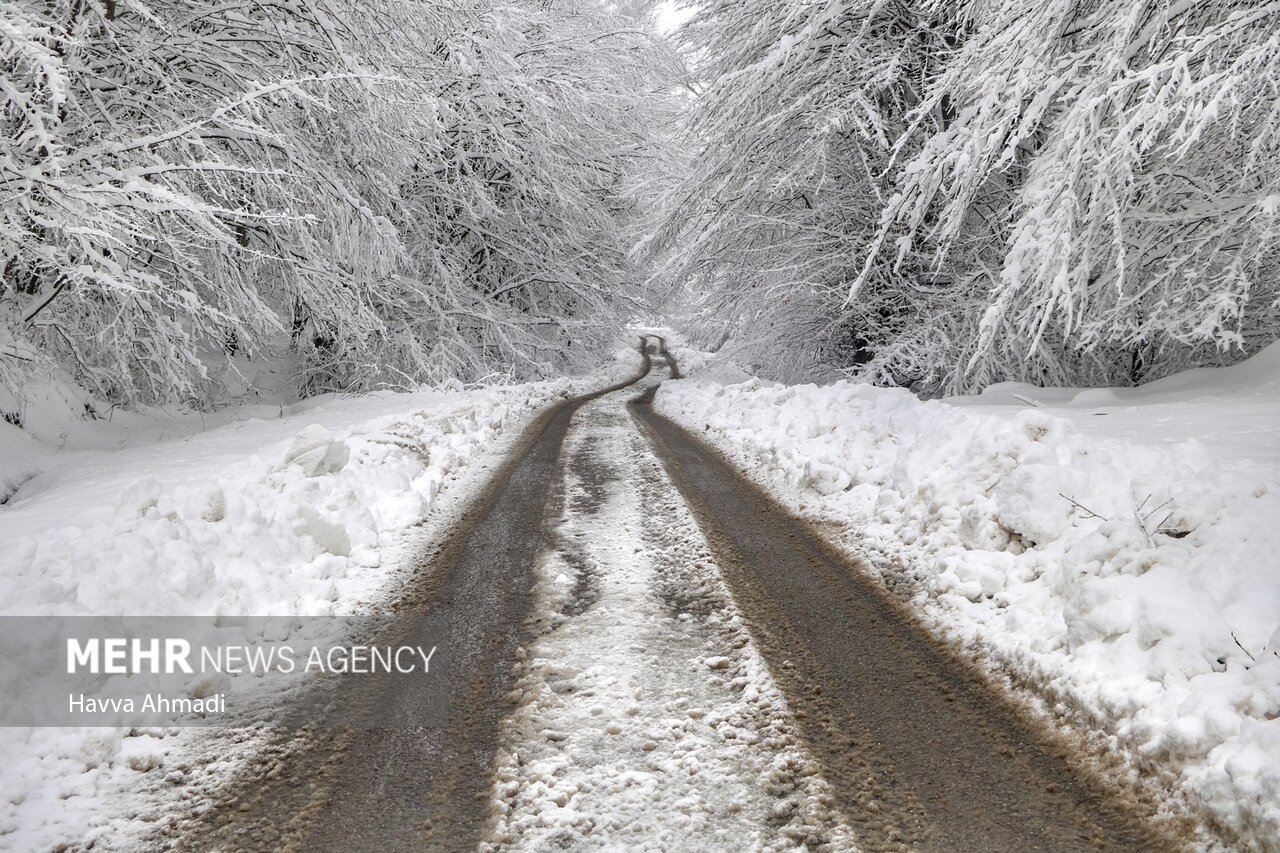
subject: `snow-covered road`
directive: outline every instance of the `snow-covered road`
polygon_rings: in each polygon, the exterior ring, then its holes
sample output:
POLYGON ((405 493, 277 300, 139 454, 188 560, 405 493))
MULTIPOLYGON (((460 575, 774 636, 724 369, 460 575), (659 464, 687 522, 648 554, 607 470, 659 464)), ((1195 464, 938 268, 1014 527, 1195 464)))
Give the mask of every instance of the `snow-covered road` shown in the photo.
POLYGON ((547 546, 539 558, 536 591, 536 638, 525 654, 519 684, 520 708, 505 724, 493 795, 496 820, 485 847, 492 850, 600 849, 673 850, 787 850, 820 847, 852 849, 852 839, 814 762, 801 747, 785 701, 751 641, 699 529, 626 409, 624 395, 613 395, 583 407, 563 446, 561 484, 547 519, 547 546))
POLYGON ((844 381, 823 385, 784 385, 748 376, 731 363, 679 348, 678 356, 693 368, 691 381, 663 384, 655 408, 732 460, 733 466, 879 581, 934 631, 964 645, 967 657, 1030 694, 1069 727, 1089 734, 1123 762, 1129 775, 1153 787, 1169 813, 1188 811, 1232 849, 1280 849, 1280 572, 1277 567, 1280 507, 1280 343, 1231 368, 1191 370, 1135 389, 1057 389, 1005 384, 973 397, 923 401, 906 391, 844 381))
POLYGON ((1068 743, 1012 705, 806 526, 741 478, 725 460, 651 406, 662 377, 679 373, 661 338, 643 345, 640 379, 554 404, 531 423, 487 485, 438 539, 421 543, 373 638, 438 643, 442 668, 430 678, 363 681, 333 691, 331 706, 366 709, 368 718, 352 726, 348 717, 281 732, 224 787, 153 824, 146 849, 305 850, 422 850, 641 850, 666 851, 1125 849, 1177 847, 1139 816, 1150 809, 1088 773, 1068 743))

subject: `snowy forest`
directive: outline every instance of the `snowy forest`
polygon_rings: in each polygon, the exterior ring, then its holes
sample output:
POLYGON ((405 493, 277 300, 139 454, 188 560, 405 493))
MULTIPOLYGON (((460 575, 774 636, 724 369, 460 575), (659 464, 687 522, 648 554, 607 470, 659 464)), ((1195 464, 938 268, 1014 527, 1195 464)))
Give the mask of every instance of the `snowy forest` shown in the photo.
POLYGON ((661 76, 679 71, 669 51, 644 27, 644 10, 586 0, 506 3, 296 0, 243 3, 220 0, 16 0, 0 7, 4 54, 3 281, 0 289, 0 377, 11 388, 39 371, 64 370, 95 397, 110 401, 211 403, 251 378, 255 361, 287 359, 300 393, 476 379, 496 370, 527 375, 582 366, 620 312, 634 309, 636 271, 626 258, 637 210, 634 182, 654 156, 661 76))
POLYGON ((800 376, 820 365, 855 366, 867 379, 926 392, 963 392, 1010 379, 1049 385, 1132 384, 1194 365, 1228 363, 1274 339, 1280 322, 1275 245, 1280 201, 1277 166, 1280 98, 1280 3, 1251 0, 960 0, 816 2, 709 0, 683 35, 697 61, 701 88, 688 120, 693 149, 656 245, 678 247, 670 275, 700 292, 703 338, 725 337, 755 363, 800 376))
POLYGON ((845 373, 927 394, 973 391, 1010 378, 1045 385, 1135 385, 1191 366, 1232 363, 1276 338, 1280 322, 1276 245, 1280 200, 1280 1, 1236 0, 711 0, 687 4, 688 20, 664 34, 654 2, 588 0, 371 0, 357 4, 325 0, 1 0, 4 121, 0 304, 0 387, 20 400, 25 389, 64 378, 108 404, 180 403, 208 409, 246 392, 262 364, 286 365, 293 393, 416 387, 419 383, 544 375, 591 366, 628 318, 662 313, 698 342, 783 379, 845 373))

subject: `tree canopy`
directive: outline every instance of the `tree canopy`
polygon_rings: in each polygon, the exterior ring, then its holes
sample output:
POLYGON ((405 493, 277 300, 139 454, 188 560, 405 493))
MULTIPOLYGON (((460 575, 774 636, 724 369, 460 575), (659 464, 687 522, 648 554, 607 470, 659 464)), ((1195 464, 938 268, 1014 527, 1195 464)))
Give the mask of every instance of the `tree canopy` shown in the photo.
POLYGON ((423 381, 478 378, 495 371, 533 377, 587 360, 629 295, 625 283, 636 275, 627 257, 636 169, 653 156, 653 114, 676 64, 669 49, 649 32, 645 6, 574 0, 524 3, 291 0, 238 3, 227 0, 5 0, 0 3, 4 142, 0 154, 0 382, 15 388, 43 370, 64 370, 97 397, 114 401, 216 403, 253 359, 287 359, 302 392, 410 385, 423 381))
POLYGON ((702 88, 688 125, 693 167, 671 190, 660 245, 671 248, 668 275, 694 281, 704 328, 751 358, 794 373, 833 363, 872 379, 932 391, 967 391, 1007 378, 1050 384, 1127 384, 1195 365, 1231 361, 1276 338, 1280 322, 1277 258, 1280 3, 1245 0, 1052 0, 1034 5, 1014 0, 839 0, 835 2, 704 2, 683 33, 702 88), (727 308, 734 318, 731 331, 718 325, 727 308))

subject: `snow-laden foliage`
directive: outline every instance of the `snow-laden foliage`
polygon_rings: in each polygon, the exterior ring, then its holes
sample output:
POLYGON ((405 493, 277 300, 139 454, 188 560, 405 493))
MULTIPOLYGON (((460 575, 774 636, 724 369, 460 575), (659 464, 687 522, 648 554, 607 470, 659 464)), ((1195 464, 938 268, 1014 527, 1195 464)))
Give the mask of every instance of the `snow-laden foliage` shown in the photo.
POLYGON ((528 3, 278 0, 242 4, 215 0, 1 0, 0 5, 0 135, 0 386, 15 391, 45 369, 66 370, 98 397, 116 401, 216 402, 236 374, 266 362, 290 361, 302 392, 480 376, 496 370, 534 376, 594 348, 600 316, 617 308, 622 284, 635 274, 625 260, 632 164, 649 153, 648 117, 667 57, 645 30, 645 10, 580 0, 528 3))
POLYGON ((1280 196, 1276 156, 1280 114, 1280 3, 1237 0, 1054 0, 1030 5, 1020 0, 771 2, 707 2, 683 32, 704 85, 689 132, 698 152, 689 176, 672 195, 662 245, 677 246, 670 274, 694 277, 705 292, 704 317, 720 316, 732 304, 740 346, 784 351, 778 370, 834 359, 876 380, 954 392, 1009 378, 1056 384, 1126 383, 1148 379, 1188 365, 1232 360, 1276 338, 1279 325, 1276 243, 1280 196))

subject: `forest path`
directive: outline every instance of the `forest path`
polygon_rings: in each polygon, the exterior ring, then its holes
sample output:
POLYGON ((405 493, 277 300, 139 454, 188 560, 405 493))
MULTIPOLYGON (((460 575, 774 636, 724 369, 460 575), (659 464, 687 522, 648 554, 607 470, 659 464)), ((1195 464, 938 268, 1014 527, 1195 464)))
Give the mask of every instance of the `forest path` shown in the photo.
MULTIPOLYGON (((564 444, 561 475, 544 520, 544 545, 535 568, 533 639, 520 666, 518 710, 505 724, 494 775, 494 822, 481 849, 510 851, 622 849, 728 851, 789 850, 808 847, 849 850, 854 843, 815 764, 799 745, 799 731, 750 638, 697 525, 631 415, 627 392, 598 399, 579 410, 564 444)), ((653 363, 673 365, 659 339, 653 363)), ((639 383, 643 397, 661 382, 654 376, 639 383)))
POLYGON ((307 729, 289 737, 173 847, 203 850, 542 850, 546 849, 747 850, 1034 850, 1169 849, 1122 798, 1075 774, 1051 733, 1030 722, 811 531, 750 485, 712 450, 652 410, 656 364, 680 374, 661 337, 642 338, 642 374, 625 384, 557 405, 534 424, 449 540, 419 560, 424 568, 405 591, 385 639, 436 644, 446 665, 426 679, 400 679, 343 700, 367 705, 374 723, 357 731, 307 729))
MULTIPOLYGON (((500 722, 512 712, 513 666, 529 635, 533 569, 541 544, 546 501, 556 482, 564 439, 576 412, 591 401, 636 383, 650 373, 650 356, 643 346, 638 374, 616 385, 554 405, 527 428, 494 476, 445 538, 414 557, 416 571, 385 614, 374 614, 361 644, 436 647, 429 676, 354 678, 341 682, 337 694, 303 702, 308 710, 329 705, 329 716, 287 723, 274 732, 239 778, 189 821, 170 830, 176 838, 158 838, 155 847, 188 851, 405 851, 474 849, 487 822, 489 778, 500 722)), ((333 688, 322 683, 312 690, 320 694, 333 688)))

